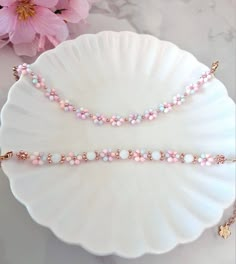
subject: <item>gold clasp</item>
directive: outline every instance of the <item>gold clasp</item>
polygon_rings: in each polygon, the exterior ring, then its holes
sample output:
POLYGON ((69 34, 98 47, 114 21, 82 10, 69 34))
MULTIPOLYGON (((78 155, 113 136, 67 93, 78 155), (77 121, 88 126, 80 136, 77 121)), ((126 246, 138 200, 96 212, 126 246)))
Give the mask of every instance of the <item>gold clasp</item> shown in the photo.
POLYGON ((215 61, 217 62, 213 62, 211 68, 211 72, 214 73, 217 69, 219 65, 219 61, 215 61))
POLYGON ((6 160, 11 158, 13 156, 13 152, 11 151, 8 152, 3 155, 0 155, 0 161, 6 160))
POLYGON ((16 81, 20 80, 19 79, 19 75, 17 71, 17 66, 14 66, 12 69, 13 73, 13 77, 14 76, 16 81))

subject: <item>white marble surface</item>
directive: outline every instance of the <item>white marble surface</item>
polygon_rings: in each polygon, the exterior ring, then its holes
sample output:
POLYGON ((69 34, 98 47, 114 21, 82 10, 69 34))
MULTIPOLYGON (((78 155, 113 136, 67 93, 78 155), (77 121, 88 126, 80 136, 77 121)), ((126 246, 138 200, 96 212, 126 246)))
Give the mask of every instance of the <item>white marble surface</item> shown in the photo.
MULTIPOLYGON (((94 6, 88 21, 90 25, 86 31, 93 33, 105 30, 127 30, 151 34, 163 39, 171 41, 194 54, 199 60, 208 65, 215 59, 219 59, 221 64, 216 76, 227 86, 230 95, 235 101, 236 97, 235 81, 236 63, 236 0, 201 0, 197 1, 189 0, 103 0, 94 6)), ((102 264, 152 264, 156 263, 177 264, 188 263, 195 264, 200 263, 213 264, 235 264, 235 226, 230 240, 224 241, 216 235, 217 227, 206 230, 197 241, 184 245, 180 245, 170 252, 162 255, 148 255, 132 260, 125 259, 115 256, 95 256, 76 246, 68 245, 60 241, 47 229, 38 225, 32 221, 25 208, 17 202, 11 193, 7 178, 0 171, 0 264, 62 264, 67 263, 102 264)), ((6 98, 8 89, 13 82, 10 68, 24 59, 17 57, 9 47, 0 50, 0 108, 6 98)), ((73 35, 77 36, 79 28, 73 27, 73 35)), ((225 212, 224 219, 228 216, 232 210, 232 208, 225 212)))

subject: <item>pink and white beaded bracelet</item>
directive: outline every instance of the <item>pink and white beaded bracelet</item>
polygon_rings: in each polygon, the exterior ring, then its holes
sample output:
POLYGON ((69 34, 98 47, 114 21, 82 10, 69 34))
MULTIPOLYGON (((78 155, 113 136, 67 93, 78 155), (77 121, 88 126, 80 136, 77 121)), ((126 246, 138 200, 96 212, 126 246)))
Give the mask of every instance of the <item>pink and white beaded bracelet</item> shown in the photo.
MULTIPOLYGON (((186 154, 182 153, 180 154, 175 151, 165 151, 167 152, 156 150, 152 151, 138 150, 120 150, 118 149, 114 151, 110 149, 105 149, 101 151, 92 151, 88 152, 76 153, 71 152, 67 154, 36 152, 29 152, 21 150, 22 151, 16 152, 10 151, 0 157, 0 163, 7 160, 11 158, 15 158, 15 160, 27 162, 34 165, 38 166, 45 165, 60 165, 65 164, 74 166, 95 161, 99 161, 110 162, 114 160, 132 160, 138 162, 150 161, 155 162, 161 162, 163 161, 171 163, 177 163, 177 162, 189 164, 194 164, 204 166, 216 165, 223 164, 227 162, 229 163, 236 162, 236 158, 227 158, 221 154, 216 155, 204 154, 197 155, 191 154, 186 154)), ((230 226, 235 222, 236 216, 236 203, 235 208, 232 215, 228 219, 224 224, 219 226, 218 233, 222 238, 227 239, 231 235, 230 226)))
POLYGON ((110 117, 102 114, 95 114, 90 112, 87 108, 79 107, 76 108, 69 100, 61 98, 55 89, 48 88, 45 83, 45 80, 39 75, 33 72, 29 65, 25 63, 13 68, 14 76, 18 79, 20 75, 28 75, 32 80, 33 85, 38 89, 42 89, 45 95, 51 102, 55 102, 59 104, 60 108, 66 112, 70 112, 75 113, 78 119, 83 120, 89 119, 93 121, 94 124, 98 125, 109 124, 115 127, 119 127, 125 123, 133 125, 138 124, 145 120, 149 120, 150 121, 155 120, 160 113, 167 113, 171 111, 174 107, 179 106, 184 103, 187 97, 193 94, 198 91, 203 85, 211 80, 218 66, 218 61, 213 63, 210 70, 202 74, 198 80, 193 84, 186 86, 184 94, 178 94, 174 96, 171 102, 164 102, 157 106, 149 108, 142 114, 138 113, 131 113, 124 117, 115 114, 110 117))
POLYGON ((27 161, 34 165, 53 165, 60 164, 75 165, 79 165, 88 162, 94 161, 98 161, 111 162, 117 160, 132 160, 137 162, 154 161, 164 161, 170 163, 176 163, 197 164, 203 166, 207 166, 219 164, 223 164, 227 162, 236 162, 236 159, 226 158, 224 155, 220 154, 215 155, 205 154, 196 155, 192 154, 179 153, 176 151, 169 150, 167 151, 162 151, 156 150, 150 151, 142 149, 132 150, 122 150, 118 149, 114 151, 110 149, 104 149, 100 151, 93 151, 78 153, 70 152, 67 154, 54 153, 36 152, 29 152, 21 150, 17 152, 9 151, 4 155, 0 156, 0 161, 6 160, 12 158, 16 158, 16 160, 27 161))

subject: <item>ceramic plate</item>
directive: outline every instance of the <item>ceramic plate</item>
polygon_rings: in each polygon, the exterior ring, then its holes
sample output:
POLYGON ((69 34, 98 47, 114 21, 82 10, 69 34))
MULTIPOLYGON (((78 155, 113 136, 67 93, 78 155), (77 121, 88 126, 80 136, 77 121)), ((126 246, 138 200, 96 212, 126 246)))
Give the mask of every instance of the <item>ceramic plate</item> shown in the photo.
MULTIPOLYGON (((40 224, 48 227, 63 241, 79 245, 94 253, 101 255, 114 253, 126 257, 136 257, 146 253, 161 253, 169 251, 178 244, 193 241, 207 228, 217 224, 222 216, 223 210, 231 204, 235 197, 235 184, 234 165, 229 165, 205 167, 189 165, 160 163, 111 162, 96 162, 77 167, 71 166, 45 166, 37 167, 9 160, 3 163, 3 169, 10 181, 12 191, 16 198, 26 206, 33 219, 40 224)), ((235 136, 235 108, 223 84, 215 78, 182 106, 152 122, 145 122, 136 126, 123 126, 119 128, 108 126, 97 127, 90 122, 77 120, 74 116, 59 110, 57 105, 49 102, 40 91, 33 87, 29 78, 23 77, 10 88, 8 100, 2 111, 1 144, 2 151, 23 149, 30 151, 42 151, 66 153, 70 151, 84 151, 107 148, 134 149, 138 148, 157 149, 175 149, 181 152, 222 154, 234 156, 235 136)), ((194 81, 208 68, 196 60, 194 56, 169 42, 159 40, 154 37, 127 32, 103 32, 95 35, 84 35, 72 41, 64 42, 55 49, 42 54, 32 66, 33 70, 45 77, 48 87, 55 88, 68 99, 95 112, 126 114, 132 112, 141 112, 149 107, 172 99, 175 94, 181 93, 186 85, 194 81)))

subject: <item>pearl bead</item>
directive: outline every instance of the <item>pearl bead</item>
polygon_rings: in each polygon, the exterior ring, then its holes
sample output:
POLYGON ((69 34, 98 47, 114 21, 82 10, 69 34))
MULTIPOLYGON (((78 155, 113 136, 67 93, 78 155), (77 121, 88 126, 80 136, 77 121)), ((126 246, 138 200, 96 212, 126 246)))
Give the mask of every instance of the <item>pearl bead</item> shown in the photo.
POLYGON ((61 159, 61 155, 59 154, 52 154, 51 159, 52 162, 55 163, 59 163, 61 159))
POLYGON ((95 160, 96 156, 96 153, 94 152, 87 152, 87 156, 86 154, 88 160, 93 161, 91 160, 95 160))
POLYGON ((155 160, 160 160, 161 156, 161 153, 158 151, 153 151, 151 155, 152 159, 155 160))
POLYGON ((194 156, 191 154, 186 154, 184 157, 184 162, 187 163, 192 163, 194 159, 194 156))
POLYGON ((129 156, 129 152, 126 150, 121 150, 119 154, 120 158, 123 159, 127 159, 129 156))

